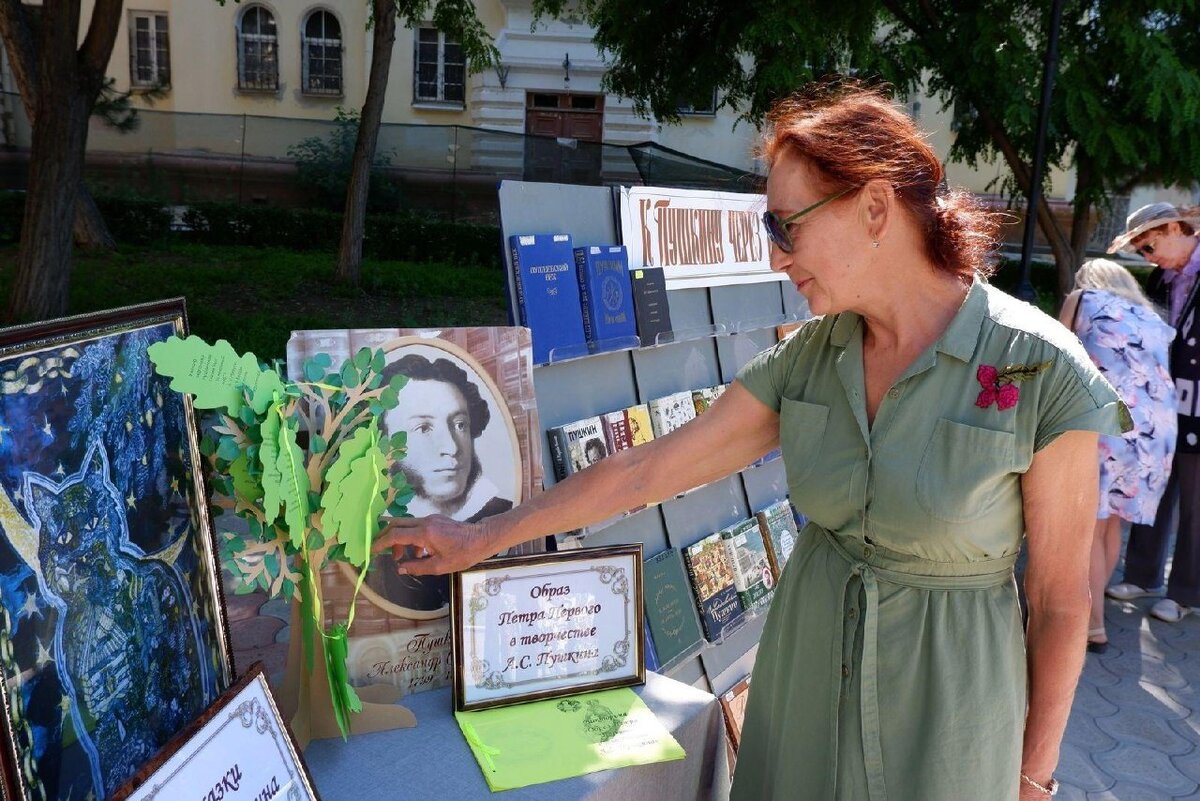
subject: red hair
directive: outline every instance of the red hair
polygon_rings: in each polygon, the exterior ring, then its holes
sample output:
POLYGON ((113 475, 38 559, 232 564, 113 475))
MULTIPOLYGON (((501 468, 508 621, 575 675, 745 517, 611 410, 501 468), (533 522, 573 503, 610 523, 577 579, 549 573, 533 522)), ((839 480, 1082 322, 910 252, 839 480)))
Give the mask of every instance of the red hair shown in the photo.
POLYGON ((801 157, 815 167, 825 185, 821 191, 829 193, 862 186, 873 179, 886 181, 922 232, 927 255, 938 268, 969 280, 973 273, 985 277, 995 269, 990 259, 999 226, 998 216, 985 210, 977 199, 967 191, 946 189, 943 165, 910 118, 880 90, 853 83, 819 83, 776 103, 767 115, 768 127, 759 150, 770 168, 787 152, 801 157))

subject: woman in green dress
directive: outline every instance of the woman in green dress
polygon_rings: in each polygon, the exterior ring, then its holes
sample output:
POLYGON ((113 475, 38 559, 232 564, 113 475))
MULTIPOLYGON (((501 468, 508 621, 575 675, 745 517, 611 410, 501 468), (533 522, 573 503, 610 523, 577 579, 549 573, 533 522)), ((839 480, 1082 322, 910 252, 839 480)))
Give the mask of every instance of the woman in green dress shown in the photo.
POLYGON ((983 283, 994 228, 969 195, 944 189, 942 165, 905 114, 876 91, 854 89, 797 96, 775 107, 762 151, 770 168, 764 226, 772 241, 771 264, 803 293, 817 317, 742 368, 735 383, 703 416, 665 437, 613 455, 511 511, 470 526, 439 518, 392 520, 378 547, 413 545, 422 556, 402 568, 417 575, 462 569, 519 542, 590 524, 729 474, 781 446, 791 500, 810 519, 777 588, 760 645, 732 795, 737 799, 940 801, 1038 799, 1050 794, 1062 736, 1084 657, 1089 604, 1088 557, 1097 491, 1097 433, 1117 433, 1119 401, 1078 343, 1057 321, 983 283), (1023 631, 1012 568, 1024 536, 1028 538, 1028 627, 1023 631))

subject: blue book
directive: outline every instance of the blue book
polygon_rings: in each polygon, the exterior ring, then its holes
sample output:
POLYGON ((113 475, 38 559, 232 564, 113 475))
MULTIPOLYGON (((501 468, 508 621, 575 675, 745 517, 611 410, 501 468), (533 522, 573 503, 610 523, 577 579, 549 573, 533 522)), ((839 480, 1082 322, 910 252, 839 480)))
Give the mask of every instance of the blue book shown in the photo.
POLYGON ((534 362, 540 364, 548 362, 552 351, 558 349, 582 348, 586 345, 571 237, 567 234, 531 234, 510 236, 509 241, 512 263, 511 280, 515 283, 519 323, 531 329, 534 362))
POLYGON ((575 257, 580 293, 585 336, 589 344, 637 336, 626 248, 619 246, 594 246, 575 248, 575 257))
POLYGON ((661 665, 655 646, 648 622, 644 624, 644 662, 646 671, 650 671, 659 672, 661 665))

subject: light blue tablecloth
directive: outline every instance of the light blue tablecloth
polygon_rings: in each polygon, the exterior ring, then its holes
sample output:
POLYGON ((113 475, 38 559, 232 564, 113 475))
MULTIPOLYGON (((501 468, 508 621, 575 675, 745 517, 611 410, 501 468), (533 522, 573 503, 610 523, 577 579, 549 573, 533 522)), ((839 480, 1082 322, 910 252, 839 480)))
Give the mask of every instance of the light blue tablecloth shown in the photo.
POLYGON ((338 739, 315 740, 305 751, 305 758, 323 801, 374 801, 378 800, 461 801, 496 798, 505 801, 665 801, 721 800, 728 797, 729 774, 720 707, 714 696, 657 674, 648 673, 646 686, 634 689, 688 753, 684 760, 598 772, 581 777, 494 794, 488 789, 478 766, 453 717, 451 689, 446 688, 408 696, 403 702, 417 715, 418 727, 353 736, 345 743, 338 739))

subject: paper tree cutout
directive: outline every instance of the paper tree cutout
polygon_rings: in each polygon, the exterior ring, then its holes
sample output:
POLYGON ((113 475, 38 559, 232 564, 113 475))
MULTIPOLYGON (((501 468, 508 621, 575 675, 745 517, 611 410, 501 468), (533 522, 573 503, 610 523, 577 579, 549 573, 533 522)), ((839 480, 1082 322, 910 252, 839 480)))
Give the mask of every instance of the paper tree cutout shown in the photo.
POLYGON ((201 449, 212 467, 215 512, 231 511, 248 523, 251 538, 225 533, 222 544, 222 561, 238 580, 235 592, 243 594, 262 588, 272 596, 299 601, 306 670, 313 671, 314 637, 322 636, 335 716, 344 738, 349 732, 349 714, 361 710, 361 701, 346 679, 346 636, 355 614, 352 598, 349 619, 318 633, 321 606, 318 574, 329 560, 346 561, 360 571, 354 594, 361 588, 369 564, 371 543, 382 527, 381 515, 402 516, 413 494, 401 472, 389 469, 405 454, 405 436, 381 437, 377 418, 397 405, 406 379, 400 375, 383 384, 384 352, 363 349, 338 370, 331 370, 332 358, 322 353, 303 364, 304 382, 288 382, 249 353, 240 356, 224 339, 212 346, 194 335, 184 339, 173 337, 148 351, 158 373, 172 378, 171 387, 193 396, 194 406, 219 412, 221 421, 202 436, 201 449))

